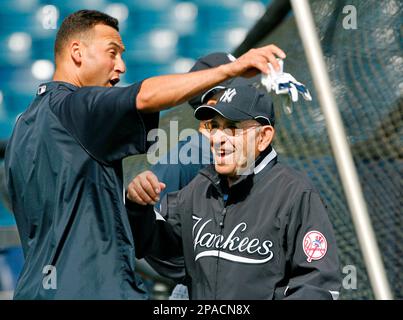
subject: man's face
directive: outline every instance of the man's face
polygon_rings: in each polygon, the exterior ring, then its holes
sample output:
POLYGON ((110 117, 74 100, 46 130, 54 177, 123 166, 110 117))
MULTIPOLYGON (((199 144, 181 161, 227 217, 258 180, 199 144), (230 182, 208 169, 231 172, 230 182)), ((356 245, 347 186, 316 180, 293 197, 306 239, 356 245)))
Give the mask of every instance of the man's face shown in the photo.
POLYGON ((214 156, 215 168, 218 173, 224 175, 231 177, 235 177, 242 174, 245 170, 251 166, 254 162, 259 153, 257 145, 257 139, 259 135, 259 123, 253 120, 249 120, 238 122, 231 121, 217 114, 209 123, 210 130, 210 140, 212 151, 214 156))
POLYGON ((111 27, 103 24, 97 24, 89 33, 88 38, 82 41, 82 54, 79 74, 81 82, 83 86, 99 86, 110 87, 116 84, 120 79, 120 75, 125 72, 125 65, 122 59, 122 54, 124 50, 124 46, 122 40, 118 31, 111 27))

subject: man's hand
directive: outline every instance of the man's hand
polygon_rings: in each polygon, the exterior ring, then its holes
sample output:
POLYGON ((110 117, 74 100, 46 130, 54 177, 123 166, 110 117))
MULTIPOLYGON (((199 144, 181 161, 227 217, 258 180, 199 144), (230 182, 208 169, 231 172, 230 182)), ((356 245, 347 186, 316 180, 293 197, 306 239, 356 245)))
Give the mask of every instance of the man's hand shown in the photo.
POLYGON ((127 198, 132 201, 138 204, 143 205, 154 205, 160 200, 159 195, 162 190, 167 186, 163 183, 158 181, 158 179, 155 174, 150 171, 145 171, 135 177, 131 182, 128 187, 128 191, 127 198))
POLYGON ((255 49, 251 49, 247 52, 231 63, 221 66, 227 69, 228 74, 232 77, 240 76, 247 77, 251 77, 261 72, 267 75, 270 71, 267 63, 271 63, 277 71, 280 70, 280 66, 276 58, 276 56, 282 59, 286 57, 285 53, 279 48, 272 44, 264 47, 259 48, 255 49))

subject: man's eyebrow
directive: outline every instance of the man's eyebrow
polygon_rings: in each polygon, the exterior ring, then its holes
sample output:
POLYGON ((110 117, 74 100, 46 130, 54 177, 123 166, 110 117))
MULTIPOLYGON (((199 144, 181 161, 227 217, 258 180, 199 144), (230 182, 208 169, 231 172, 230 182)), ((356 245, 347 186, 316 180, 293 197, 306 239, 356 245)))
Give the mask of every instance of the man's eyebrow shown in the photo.
POLYGON ((112 41, 108 43, 108 46, 114 46, 116 47, 123 52, 125 51, 125 47, 121 45, 114 41, 112 41))

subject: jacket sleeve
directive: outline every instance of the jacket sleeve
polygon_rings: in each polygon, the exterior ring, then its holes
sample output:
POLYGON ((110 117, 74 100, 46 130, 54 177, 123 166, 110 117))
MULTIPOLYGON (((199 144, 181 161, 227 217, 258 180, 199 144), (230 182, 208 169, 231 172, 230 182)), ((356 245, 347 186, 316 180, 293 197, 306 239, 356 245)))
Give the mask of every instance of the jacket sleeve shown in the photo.
POLYGON ((136 105, 136 98, 141 86, 141 82, 125 87, 82 87, 66 96, 62 103, 56 104, 51 108, 62 124, 87 152, 99 161, 105 164, 110 164, 127 156, 145 153, 151 144, 147 139, 149 131, 158 127, 159 113, 143 113, 138 111, 136 105))
POLYGON ((318 193, 311 190, 303 191, 294 203, 289 216, 289 223, 286 229, 286 272, 289 279, 287 286, 282 291, 283 299, 337 299, 339 294, 341 277, 340 278, 339 264, 336 243, 331 223, 329 221, 326 209, 318 193))
POLYGON ((184 283, 186 275, 185 265, 184 258, 182 257, 171 258, 167 260, 158 259, 153 256, 148 256, 144 258, 148 264, 159 274, 164 277, 169 278, 173 280, 178 283, 184 283))
POLYGON ((126 207, 130 225, 134 238, 136 250, 136 257, 141 258, 151 255, 160 259, 166 259, 183 256, 181 236, 181 222, 177 195, 178 192, 168 194, 164 197, 161 203, 161 212, 157 212, 152 205, 143 206, 132 202, 126 198, 126 207), (162 216, 166 217, 165 220, 162 216))

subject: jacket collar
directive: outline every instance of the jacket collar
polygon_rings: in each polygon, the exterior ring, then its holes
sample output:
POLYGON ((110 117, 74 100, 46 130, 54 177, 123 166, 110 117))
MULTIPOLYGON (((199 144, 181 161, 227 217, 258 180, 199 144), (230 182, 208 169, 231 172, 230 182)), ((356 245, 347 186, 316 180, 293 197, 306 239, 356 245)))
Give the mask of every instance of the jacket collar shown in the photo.
POLYGON ((72 91, 74 91, 78 89, 78 87, 70 83, 65 82, 61 81, 53 81, 49 82, 40 84, 37 90, 37 95, 42 95, 46 92, 57 88, 60 86, 62 86, 66 87, 72 91))

